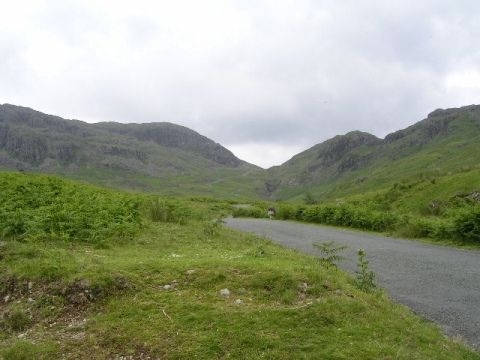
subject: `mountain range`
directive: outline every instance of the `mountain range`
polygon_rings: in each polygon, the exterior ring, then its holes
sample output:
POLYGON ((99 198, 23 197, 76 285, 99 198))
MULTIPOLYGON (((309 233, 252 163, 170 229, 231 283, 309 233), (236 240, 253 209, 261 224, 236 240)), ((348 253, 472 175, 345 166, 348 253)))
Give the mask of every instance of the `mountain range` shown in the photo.
POLYGON ((296 199, 309 192, 319 199, 331 199, 384 187, 392 183, 420 177, 433 177, 477 167, 480 162, 480 106, 474 105, 443 110, 434 110, 428 117, 405 129, 394 132, 382 139, 368 133, 356 131, 334 137, 296 155, 283 164, 265 170, 241 160, 223 146, 188 128, 165 122, 130 124, 103 122, 92 124, 76 120, 67 120, 20 106, 5 104, 0 106, 0 168, 51 173, 113 187, 170 194, 210 195, 233 198, 245 198, 296 199))

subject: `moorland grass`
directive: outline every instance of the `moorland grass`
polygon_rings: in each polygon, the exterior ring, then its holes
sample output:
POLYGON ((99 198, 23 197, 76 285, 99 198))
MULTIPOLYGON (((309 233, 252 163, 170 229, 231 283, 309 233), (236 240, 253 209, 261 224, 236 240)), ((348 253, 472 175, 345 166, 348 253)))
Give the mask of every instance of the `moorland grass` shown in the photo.
MULTIPOLYGON (((382 291, 363 292, 350 275, 315 258, 273 244, 265 239, 227 229, 212 221, 230 208, 228 203, 211 201, 162 199, 178 209, 170 214, 178 214, 180 221, 150 218, 149 209, 152 198, 139 195, 141 226, 128 238, 110 234, 100 247, 92 240, 70 236, 67 241, 59 241, 58 237, 14 236, 3 239, 0 252, 0 296, 9 298, 0 304, 1 318, 8 321, 0 324, 0 359, 113 359, 130 356, 135 359, 226 359, 303 359, 480 359, 479 355, 459 342, 446 338, 436 326, 416 316, 408 308, 392 303, 382 291), (220 296, 220 289, 229 289, 230 297, 220 296)), ((126 196, 112 191, 111 196, 126 196)), ((89 188, 92 192, 104 190, 89 188)))

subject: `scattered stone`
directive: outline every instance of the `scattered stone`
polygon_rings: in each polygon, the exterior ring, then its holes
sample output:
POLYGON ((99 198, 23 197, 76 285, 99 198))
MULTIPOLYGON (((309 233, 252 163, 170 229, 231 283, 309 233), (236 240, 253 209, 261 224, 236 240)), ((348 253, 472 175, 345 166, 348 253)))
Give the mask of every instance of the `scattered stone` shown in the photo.
POLYGON ((221 296, 225 298, 229 298, 231 293, 230 294, 230 290, 227 288, 225 288, 220 290, 220 296, 221 296))
POLYGON ((33 282, 31 281, 29 281, 27 285, 28 289, 28 291, 31 291, 33 287, 33 282))
POLYGON ((34 302, 34 299, 30 297, 28 298, 28 302, 34 302))
POLYGON ((76 293, 69 295, 67 299, 70 303, 79 305, 88 303, 89 301, 85 293, 81 292, 80 293, 76 293))
POLYGON ((86 332, 77 332, 79 333, 72 334, 71 337, 72 340, 82 340, 84 339, 86 334, 84 333, 86 332))
POLYGON ((469 198, 474 201, 480 202, 480 191, 475 191, 471 193, 468 195, 468 199, 469 198))
POLYGON ((243 300, 239 299, 236 299, 235 302, 236 305, 242 305, 243 304, 243 300))
POLYGON ((193 269, 189 269, 191 270, 187 270, 186 273, 187 275, 191 275, 197 271, 193 269))
POLYGON ((308 284, 304 282, 302 283, 300 283, 298 287, 301 292, 306 293, 308 288, 308 284))
POLYGON ((10 299, 10 295, 6 295, 3 299, 6 304, 10 299))
POLYGON ((163 289, 166 290, 171 290, 172 289, 172 285, 168 284, 167 284, 163 286, 163 289))
POLYGON ((178 283, 178 280, 173 280, 172 283, 175 287, 178 283))
POLYGON ((82 279, 78 281, 78 287, 82 289, 86 289, 90 288, 91 284, 89 280, 85 279, 82 279))

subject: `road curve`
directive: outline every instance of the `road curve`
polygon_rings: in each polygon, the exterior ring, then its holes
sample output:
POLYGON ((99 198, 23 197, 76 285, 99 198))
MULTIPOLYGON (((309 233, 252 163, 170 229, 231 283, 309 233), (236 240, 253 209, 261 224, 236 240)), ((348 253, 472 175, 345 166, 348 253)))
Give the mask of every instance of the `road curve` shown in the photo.
POLYGON ((324 242, 331 241, 348 246, 343 255, 347 258, 338 265, 351 273, 356 269, 357 251, 360 247, 366 250, 367 257, 380 285, 387 290, 393 299, 408 306, 417 313, 441 325, 447 334, 460 337, 475 348, 480 349, 480 251, 464 250, 367 233, 311 224, 305 224, 287 221, 256 219, 229 218, 225 220, 227 227, 239 230, 254 233, 268 238, 279 244, 313 254, 318 254, 317 250, 311 245, 315 242, 324 242))

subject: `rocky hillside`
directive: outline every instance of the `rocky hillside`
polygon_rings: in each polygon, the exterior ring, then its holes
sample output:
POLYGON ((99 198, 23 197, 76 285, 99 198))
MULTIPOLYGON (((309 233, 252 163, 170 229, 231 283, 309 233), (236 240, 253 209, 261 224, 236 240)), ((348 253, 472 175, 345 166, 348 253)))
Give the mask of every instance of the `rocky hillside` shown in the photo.
POLYGON ((314 193, 318 199, 336 197, 369 190, 414 177, 431 177, 463 170, 480 165, 480 106, 471 106, 444 110, 440 109, 429 114, 427 118, 405 129, 394 132, 381 139, 367 133, 356 131, 330 139, 299 154, 280 166, 269 169, 269 179, 265 185, 265 192, 274 198, 291 198, 309 191, 314 193))
POLYGON ((208 194, 218 192, 211 189, 213 184, 230 195, 251 196, 255 195, 254 180, 245 182, 243 178, 259 171, 257 167, 239 159, 227 149, 202 135, 185 127, 165 122, 141 124, 102 123, 90 124, 76 120, 66 120, 59 117, 48 115, 28 108, 5 104, 0 106, 0 168, 58 173, 106 185, 129 188, 176 193, 191 193, 208 194))
POLYGON ((249 198, 290 199, 301 198, 309 191, 318 199, 332 199, 390 186, 394 183, 417 178, 429 178, 470 169, 480 165, 480 105, 433 111, 427 118, 405 129, 394 132, 382 139, 364 132, 354 131, 330 139, 299 154, 280 166, 264 170, 240 160, 226 148, 186 127, 164 122, 140 124, 101 123, 91 124, 76 120, 67 120, 22 107, 5 104, 0 106, 0 168, 54 173, 107 186, 172 194, 210 195, 233 198, 249 198))

